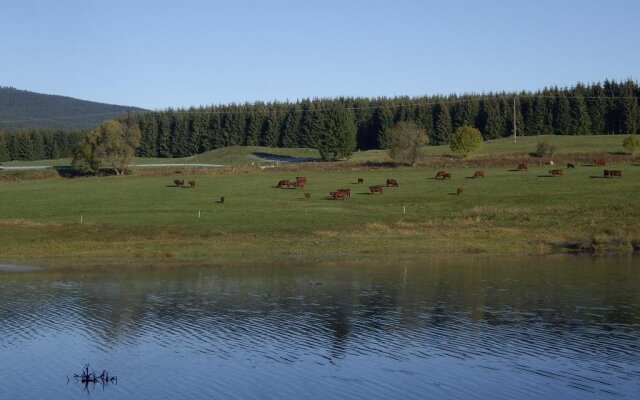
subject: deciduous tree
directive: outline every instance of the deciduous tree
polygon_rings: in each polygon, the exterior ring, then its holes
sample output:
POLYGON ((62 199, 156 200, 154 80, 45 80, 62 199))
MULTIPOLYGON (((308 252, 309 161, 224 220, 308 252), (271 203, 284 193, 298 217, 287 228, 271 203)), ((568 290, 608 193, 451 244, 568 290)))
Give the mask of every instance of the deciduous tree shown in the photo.
POLYGON ((452 138, 450 145, 451 150, 457 154, 465 157, 470 154, 478 151, 482 148, 483 142, 483 138, 481 133, 478 129, 468 126, 464 126, 457 129, 456 130, 452 138))
POLYGON ((388 130, 388 140, 390 152, 390 157, 396 162, 403 163, 414 166, 420 154, 421 148, 428 143, 428 137, 426 131, 422 129, 412 122, 401 122, 388 130))

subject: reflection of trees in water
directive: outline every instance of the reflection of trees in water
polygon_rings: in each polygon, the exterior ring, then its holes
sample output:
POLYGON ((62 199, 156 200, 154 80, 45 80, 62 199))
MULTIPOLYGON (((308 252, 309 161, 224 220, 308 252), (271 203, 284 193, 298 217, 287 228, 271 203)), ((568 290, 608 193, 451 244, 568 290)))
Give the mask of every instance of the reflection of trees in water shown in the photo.
POLYGON ((601 267, 576 263, 562 266, 529 265, 521 266, 462 265, 410 266, 405 279, 403 267, 384 266, 334 267, 311 267, 158 271, 78 278, 65 276, 66 285, 51 284, 47 279, 17 277, 0 282, 0 334, 14 331, 8 325, 39 329, 39 318, 49 318, 62 327, 75 327, 106 343, 129 342, 149 333, 182 335, 192 333, 202 336, 202 347, 210 340, 238 346, 249 345, 258 350, 260 345, 286 339, 294 346, 328 346, 331 358, 343 358, 353 341, 378 340, 386 334, 428 335, 430 329, 468 330, 473 326, 515 327, 541 324, 562 331, 585 329, 590 334, 597 334, 594 329, 619 329, 622 323, 626 331, 640 332, 640 273, 634 265, 601 267), (320 286, 309 284, 309 276, 324 283, 320 286))

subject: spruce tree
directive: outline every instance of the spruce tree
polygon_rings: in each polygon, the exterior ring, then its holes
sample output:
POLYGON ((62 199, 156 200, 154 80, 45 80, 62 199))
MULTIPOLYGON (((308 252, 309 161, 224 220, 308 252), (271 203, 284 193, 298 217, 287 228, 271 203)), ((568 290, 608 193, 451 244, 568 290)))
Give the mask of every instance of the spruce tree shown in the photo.
POLYGON ((570 127, 567 133, 573 135, 588 135, 590 132, 590 125, 591 125, 586 104, 584 99, 580 93, 576 93, 575 96, 570 99, 571 117, 571 122, 570 127))
POLYGON ((356 140, 356 130, 355 119, 352 110, 346 108, 340 104, 330 104, 329 108, 326 110, 318 142, 318 149, 323 160, 332 161, 350 157, 357 145, 356 140))
POLYGON ((387 139, 388 131, 393 125, 393 116, 390 109, 386 106, 377 107, 373 116, 372 129, 376 136, 378 145, 379 148, 384 149, 388 148, 388 143, 387 139))
POLYGON ((259 144, 260 134, 261 128, 263 124, 263 118, 254 112, 251 112, 246 115, 245 138, 245 146, 256 146, 259 144))
POLYGON ((590 118, 590 122, 591 126, 590 133, 596 135, 605 134, 606 101, 602 87, 599 83, 597 83, 590 86, 587 90, 587 97, 585 101, 587 106, 587 111, 590 118))
POLYGON ((568 100, 564 92, 557 92, 553 111, 554 129, 554 133, 557 135, 564 135, 568 134, 571 129, 571 108, 568 100))
POLYGON ((286 117, 285 116, 284 125, 282 131, 282 136, 280 146, 285 148, 300 147, 299 143, 300 129, 300 113, 294 110, 290 110, 286 117))
POLYGON ((265 120, 262 128, 260 140, 260 145, 267 147, 277 147, 278 144, 280 128, 278 122, 278 118, 273 111, 265 120))
POLYGON ((433 144, 445 144, 449 143, 452 133, 452 123, 449 110, 449 106, 444 103, 437 103, 435 107, 435 128, 433 140, 433 144))

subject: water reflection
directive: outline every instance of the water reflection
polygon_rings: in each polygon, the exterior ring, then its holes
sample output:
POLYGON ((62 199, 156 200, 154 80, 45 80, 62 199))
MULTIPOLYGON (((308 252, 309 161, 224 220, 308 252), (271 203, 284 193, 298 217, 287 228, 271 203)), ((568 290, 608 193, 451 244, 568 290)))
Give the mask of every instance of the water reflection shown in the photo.
POLYGON ((0 398, 83 398, 68 387, 52 384, 88 362, 102 365, 120 377, 121 383, 104 394, 105 398, 212 398, 425 398, 574 398, 633 397, 640 389, 640 263, 634 259, 550 258, 502 261, 483 259, 394 264, 234 267, 70 275, 38 274, 5 274, 0 276, 0 369, 5 371, 0 398), (47 384, 33 383, 23 377, 38 368, 47 384))

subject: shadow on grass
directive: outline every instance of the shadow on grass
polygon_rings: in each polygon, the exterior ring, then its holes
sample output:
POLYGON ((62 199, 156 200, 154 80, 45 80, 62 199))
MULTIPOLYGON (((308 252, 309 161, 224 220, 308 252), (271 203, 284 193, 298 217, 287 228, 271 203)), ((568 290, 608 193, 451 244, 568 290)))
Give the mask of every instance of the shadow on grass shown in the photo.
POLYGON ((304 157, 298 157, 279 155, 274 154, 270 153, 260 152, 253 152, 252 155, 257 157, 265 161, 272 161, 287 162, 296 163, 305 162, 320 161, 320 158, 304 157))
POLYGON ((591 179, 608 179, 607 177, 601 176, 596 176, 592 175, 588 177, 591 179))

